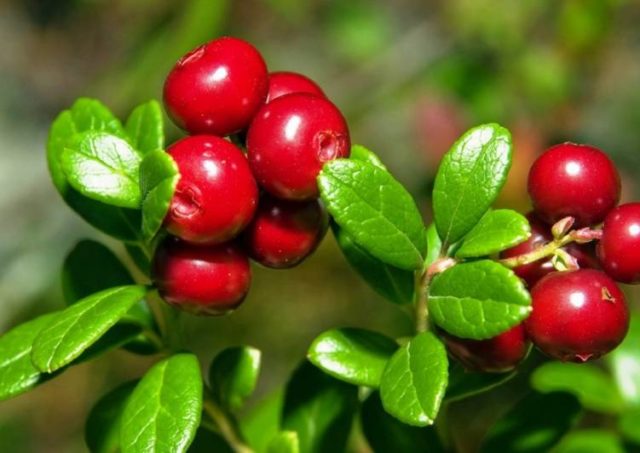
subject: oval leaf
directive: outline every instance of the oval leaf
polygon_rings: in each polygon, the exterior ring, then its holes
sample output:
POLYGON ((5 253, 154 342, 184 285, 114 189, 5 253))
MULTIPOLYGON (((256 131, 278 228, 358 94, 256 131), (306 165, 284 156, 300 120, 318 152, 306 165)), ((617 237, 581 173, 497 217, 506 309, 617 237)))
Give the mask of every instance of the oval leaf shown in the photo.
POLYGON ((299 442, 298 437, 296 432, 288 431, 284 431, 277 434, 271 441, 267 449, 267 453, 299 453, 299 442))
POLYGON ((125 123, 125 129, 132 147, 143 154, 156 150, 160 150, 164 148, 164 136, 162 111, 159 102, 152 100, 136 107, 132 112, 125 123))
POLYGON ((212 362, 209 371, 209 381, 213 392, 220 403, 226 408, 235 411, 241 408, 245 400, 252 394, 256 387, 260 371, 261 357, 261 352, 257 349, 245 346, 228 348, 219 353, 212 362))
POLYGON ((381 334, 363 329, 348 328, 334 329, 324 332, 313 341, 307 354, 308 359, 319 368, 336 378, 352 384, 377 388, 380 384, 380 380, 386 364, 398 347, 395 341, 381 334))
POLYGON ((443 157, 434 182, 433 197, 434 218, 439 235, 444 242, 450 244, 458 241, 476 225, 494 201, 505 182, 511 163, 512 146, 510 132, 497 124, 487 124, 471 129, 462 136, 443 157))
POLYGON ((625 450, 618 436, 611 431, 595 429, 584 429, 568 433, 562 440, 553 450, 553 453, 625 453, 625 450))
POLYGON ((531 299, 522 282, 512 271, 493 261, 483 260, 453 266, 434 278, 429 290, 429 312, 435 322, 446 331, 458 337, 481 340, 493 337, 524 321, 531 311, 531 299))
POLYGON ((165 151, 150 151, 145 157, 140 167, 140 182, 142 197, 142 231, 144 239, 149 243, 160 228, 168 211, 179 177, 179 172, 176 163, 165 151))
POLYGON ((467 371, 459 364, 455 362, 450 364, 449 375, 449 382, 445 397, 445 401, 450 402, 461 400, 490 390, 509 381, 516 375, 516 371, 501 373, 493 373, 471 372, 467 371))
POLYGON ((248 415, 241 420, 241 431, 243 436, 254 450, 259 453, 265 452, 269 443, 277 434, 280 428, 280 418, 282 410, 284 397, 283 389, 279 388, 274 392, 269 395, 255 406, 251 410, 248 415))
POLYGON ((121 422, 121 448, 123 453, 133 453, 150 451, 157 452, 185 452, 193 440, 200 422, 202 407, 203 387, 199 364, 195 354, 177 354, 154 365, 135 388, 126 405, 121 422))
POLYGON ((612 370, 613 375, 620 393, 628 404, 640 407, 640 347, 640 316, 634 312, 632 312, 629 329, 627 335, 622 343, 613 351, 607 355, 607 360, 612 370))
POLYGON ((417 426, 432 425, 438 413, 447 386, 448 376, 448 363, 446 349, 440 340, 433 334, 429 332, 424 332, 415 337, 395 353, 388 363, 381 380, 380 391, 382 403, 387 412, 406 424, 417 426))
POLYGON ((640 425, 640 408, 635 408, 624 413, 619 419, 618 423, 618 427, 620 431, 626 439, 640 446, 640 431, 638 428, 640 425))
POLYGON ((466 234, 460 248, 456 251, 456 256, 461 258, 478 257, 485 256, 499 252, 527 240, 531 233, 531 229, 528 220, 522 215, 512 210, 504 209, 488 211, 468 234, 466 234))
POLYGON ((350 152, 350 156, 349 156, 351 160, 357 160, 369 163, 383 170, 387 170, 386 166, 383 163, 378 156, 368 149, 361 145, 352 145, 350 152))
POLYGON ((357 244, 370 254, 384 262, 403 269, 412 270, 421 268, 423 259, 422 254, 426 248, 426 240, 421 216, 412 198, 402 185, 387 172, 370 163, 356 160, 339 159, 326 163, 318 178, 321 196, 333 218, 357 244))
POLYGON ((105 290, 87 297, 57 314, 49 324, 39 334, 34 341, 31 358, 36 368, 44 372, 52 372, 70 363, 98 340, 130 310, 132 306, 145 296, 145 286, 123 286, 105 290))

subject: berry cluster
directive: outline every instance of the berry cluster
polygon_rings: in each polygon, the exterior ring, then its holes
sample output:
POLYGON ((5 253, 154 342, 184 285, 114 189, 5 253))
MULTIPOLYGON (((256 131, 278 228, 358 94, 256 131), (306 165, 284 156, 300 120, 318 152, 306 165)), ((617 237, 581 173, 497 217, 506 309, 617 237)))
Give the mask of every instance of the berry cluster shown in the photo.
POLYGON ((514 368, 527 355, 529 340, 548 356, 565 361, 582 362, 602 356, 620 344, 628 330, 629 314, 624 295, 615 282, 640 283, 640 203, 629 203, 616 207, 620 197, 621 185, 617 170, 607 155, 598 149, 589 146, 566 143, 549 148, 535 161, 529 173, 528 189, 534 209, 528 216, 532 233, 527 241, 503 252, 500 258, 532 257, 514 268, 515 273, 522 278, 530 289, 532 298, 532 313, 524 323, 505 333, 489 340, 477 341, 448 338, 449 350, 469 368, 491 371, 504 371, 514 368), (599 239, 597 246, 587 240, 599 239), (569 232, 573 225, 579 229, 569 232))
POLYGON ((261 55, 252 45, 239 39, 224 36, 201 46, 181 58, 169 73, 164 86, 164 103, 170 118, 190 135, 169 146, 167 151, 176 163, 180 176, 164 225, 170 234, 157 248, 153 266, 153 275, 162 297, 168 302, 182 309, 199 314, 221 314, 235 308, 244 300, 251 283, 249 257, 268 268, 286 268, 295 266, 312 253, 326 233, 329 218, 318 197, 317 176, 326 161, 350 155, 350 137, 345 119, 316 83, 301 74, 286 72, 269 73, 261 55))

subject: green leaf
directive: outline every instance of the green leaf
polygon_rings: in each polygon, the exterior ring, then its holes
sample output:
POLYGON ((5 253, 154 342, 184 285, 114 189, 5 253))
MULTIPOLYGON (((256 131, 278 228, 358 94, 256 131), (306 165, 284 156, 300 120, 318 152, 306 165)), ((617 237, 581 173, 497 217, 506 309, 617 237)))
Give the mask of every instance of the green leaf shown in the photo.
POLYGON ((460 258, 478 257, 490 255, 501 251, 525 241, 531 235, 531 230, 527 218, 513 210, 505 209, 488 211, 465 237, 461 245, 456 252, 456 256, 460 258))
POLYGON ((373 392, 364 402, 360 413, 363 433, 374 452, 414 453, 415 452, 432 453, 445 452, 434 427, 416 427, 405 424, 388 414, 383 408, 378 392, 373 392))
POLYGON ((449 382, 445 397, 445 401, 450 402, 461 400, 490 390, 505 383, 517 375, 516 371, 501 373, 493 373, 471 372, 465 370, 463 366, 456 362, 451 362, 449 370, 449 382))
POLYGON ((377 388, 380 384, 380 380, 387 363, 398 347, 395 341, 381 334, 363 329, 349 328, 342 328, 327 331, 318 336, 311 345, 307 354, 308 360, 327 373, 336 378, 351 384, 377 388))
POLYGON ((387 172, 370 163, 356 160, 338 159, 325 164, 318 178, 321 196, 333 218, 357 244, 370 254, 384 262, 402 269, 411 270, 420 269, 423 261, 422 253, 426 250, 426 240, 422 218, 412 198, 402 185, 387 172))
POLYGON ((146 289, 142 286, 122 286, 105 290, 87 297, 57 314, 49 324, 38 335, 34 341, 31 358, 36 368, 44 372, 52 372, 70 363, 104 335, 114 324, 121 319, 134 304, 144 297, 146 289))
POLYGON ((383 163, 378 156, 368 149, 361 145, 352 145, 350 152, 350 159, 360 161, 367 162, 383 170, 387 170, 386 166, 383 163))
POLYGON ((543 394, 533 392, 520 401, 501 419, 490 429, 482 445, 481 452, 491 453, 503 451, 513 453, 547 453, 575 423, 581 410, 580 404, 572 395, 558 392, 543 394))
POLYGON ((586 429, 572 432, 565 436, 562 440, 552 451, 552 453, 625 453, 625 450, 618 437, 615 433, 609 431, 598 429, 586 429))
POLYGON ((624 402, 613 381, 604 371, 592 365, 554 362, 544 364, 535 370, 531 377, 532 387, 538 391, 544 393, 555 391, 564 391, 577 397, 584 407, 593 411, 613 414, 621 412, 624 408, 624 402))
POLYGON ((50 313, 38 317, 16 327, 0 336, 0 400, 5 400, 30 390, 48 378, 49 376, 43 374, 32 365, 31 358, 32 343, 42 329, 55 317, 55 313, 50 313))
POLYGON ((122 416, 125 407, 131 394, 136 387, 137 381, 131 381, 120 386, 103 396, 94 406, 88 416, 85 426, 85 441, 89 450, 93 453, 117 453, 120 448, 120 429, 122 416))
POLYGON ((140 188, 142 195, 142 231, 144 239, 149 243, 160 228, 169 209, 171 200, 175 191, 179 177, 179 172, 176 163, 165 151, 150 151, 145 157, 140 167, 140 188))
POLYGON ((164 149, 164 135, 162 110, 159 103, 155 100, 151 100, 136 107, 132 112, 126 122, 125 129, 132 147, 144 154, 152 151, 164 149))
POLYGON ((151 368, 136 387, 129 399, 123 414, 121 424, 121 448, 123 453, 133 453, 150 451, 157 452, 185 452, 194 438, 200 422, 202 408, 203 386, 198 360, 194 354, 183 353, 174 355, 158 363, 151 368))
POLYGON ((628 440, 640 446, 640 431, 638 428, 640 425, 640 408, 634 408, 634 409, 624 413, 619 419, 618 423, 618 427, 623 436, 628 440))
POLYGON ((261 362, 261 352, 257 349, 246 346, 228 348, 219 353, 212 362, 209 371, 209 381, 214 394, 224 407, 232 411, 240 410, 246 399, 255 391, 259 375, 261 362))
POLYGON ((268 445, 267 453, 299 453, 299 442, 297 433, 292 431, 284 431, 277 434, 268 445))
POLYGON ((434 182, 433 197, 434 218, 439 235, 444 242, 450 244, 458 241, 474 227, 493 203, 505 182, 511 163, 511 135, 506 129, 496 124, 486 124, 474 128, 465 133, 452 147, 442 160, 434 182))
POLYGON ((332 222, 331 226, 335 237, 345 257, 349 263, 364 280, 379 294, 392 302, 402 304, 408 304, 413 301, 414 279, 413 272, 404 270, 384 263, 371 255, 365 251, 359 246, 336 224, 332 222))
POLYGON ((73 188, 88 198, 117 207, 128 208, 138 208, 141 200, 139 184, 139 169, 141 157, 126 141, 116 136, 103 132, 88 131, 81 134, 77 137, 77 141, 65 148, 61 157, 62 167, 69 183, 73 188))
POLYGON ((491 338, 508 330, 526 319, 531 310, 531 299, 522 282, 512 271, 497 263, 489 260, 482 260, 453 266, 434 278, 430 287, 429 310, 433 320, 446 331, 458 337, 480 340, 491 338))
POLYGON ((607 361, 610 366, 619 391, 626 402, 631 405, 640 407, 640 347, 640 316, 636 313, 632 311, 629 330, 623 342, 607 356, 607 361))
POLYGON ((344 451, 358 402, 357 395, 357 387, 336 380, 319 370, 308 362, 304 362, 294 373, 287 385, 283 409, 281 426, 283 430, 295 431, 298 436, 300 451, 307 453, 320 453, 332 451, 344 451))
POLYGON ((425 332, 415 337, 396 352, 388 363, 381 380, 380 391, 382 403, 387 412, 406 424, 417 426, 425 426, 433 424, 438 413, 447 386, 448 376, 448 363, 446 350, 443 344, 433 333, 425 332))
POLYGON ((441 250, 442 246, 442 242, 437 232, 437 228, 433 222, 427 229, 425 235, 426 233, 428 247, 425 259, 424 267, 427 268, 440 257, 441 250))
POLYGON ((275 435, 279 432, 280 426, 280 417, 282 410, 284 398, 284 392, 280 389, 278 389, 254 407, 247 416, 242 419, 240 426, 242 434, 252 448, 258 453, 262 453, 266 451, 269 443, 275 435))

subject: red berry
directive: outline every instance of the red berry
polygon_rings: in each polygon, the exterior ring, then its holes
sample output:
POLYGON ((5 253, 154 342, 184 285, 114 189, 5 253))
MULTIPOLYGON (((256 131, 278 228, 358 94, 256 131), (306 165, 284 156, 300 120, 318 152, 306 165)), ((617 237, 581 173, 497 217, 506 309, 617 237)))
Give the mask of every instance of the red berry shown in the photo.
POLYGON ((297 93, 283 96, 262 107, 249 128, 247 139, 248 157, 253 171, 259 184, 274 196, 287 199, 300 200, 315 198, 318 194, 316 178, 325 162, 342 157, 348 157, 350 152, 350 142, 347 124, 341 113, 330 101, 313 95, 297 93))
POLYGON ((273 268, 287 268, 292 267, 300 263, 316 249, 326 232, 328 224, 328 217, 320 201, 316 200, 298 202, 282 200, 263 194, 253 221, 243 232, 244 241, 250 257, 265 266, 273 268))
POLYGON ((512 370, 528 355, 530 344, 526 336, 524 326, 520 324, 497 336, 486 340, 472 340, 459 338, 445 333, 444 337, 449 353, 460 362, 467 369, 471 371, 490 372, 504 372, 512 370))
POLYGON ((186 241, 194 243, 211 244, 224 242, 236 236, 251 220, 256 208, 258 197, 258 190, 246 158, 238 148, 226 140, 213 136, 201 135, 183 138, 169 147, 167 151, 175 161, 179 169, 180 178, 165 221, 168 231, 186 241))
POLYGON ((619 175, 613 163, 607 155, 598 149, 590 146, 565 143, 550 148, 536 160, 530 170, 528 181, 528 191, 537 214, 547 223, 552 224, 565 217, 572 216, 576 219, 576 226, 587 226, 601 222, 609 211, 615 207, 619 199, 621 186, 619 175))
POLYGON ((531 292, 532 298, 532 312, 525 324, 528 336, 541 351, 550 356, 565 361, 584 362, 591 359, 595 359, 609 352, 622 342, 627 332, 629 324, 629 313, 624 296, 613 280, 601 271, 585 269, 574 271, 552 273, 540 280, 531 292))
POLYGON ((153 263, 153 278, 161 296, 165 301, 185 311, 200 315, 220 315, 234 309, 242 303, 249 289, 251 278, 249 260, 239 247, 231 243, 209 246, 198 246, 186 243, 170 236, 158 246, 153 263))
POLYGON ((300 93, 306 93, 313 94, 317 96, 325 98, 326 96, 320 87, 311 79, 301 74, 293 72, 286 72, 274 72, 269 74, 269 88, 267 98, 267 103, 287 94, 300 93))
POLYGON ((640 283, 640 203, 636 202, 622 205, 611 211, 605 219, 602 232, 602 237, 598 246, 598 254, 605 272, 615 280, 626 283, 640 283))
POLYGON ((205 133, 223 136, 237 132, 247 127, 258 109, 265 101, 268 89, 268 75, 266 65, 260 53, 250 44, 240 39, 229 37, 222 37, 201 46, 188 53, 178 61, 169 74, 164 84, 164 101, 168 114, 177 125, 191 134, 205 133))

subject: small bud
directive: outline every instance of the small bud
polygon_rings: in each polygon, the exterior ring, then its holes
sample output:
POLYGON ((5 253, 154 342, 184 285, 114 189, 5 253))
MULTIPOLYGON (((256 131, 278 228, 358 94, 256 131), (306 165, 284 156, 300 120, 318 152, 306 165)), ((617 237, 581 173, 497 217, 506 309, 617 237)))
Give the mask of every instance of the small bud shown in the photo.
POLYGON ((456 260, 450 257, 446 257, 444 258, 440 258, 433 262, 429 267, 427 271, 429 278, 433 277, 435 275, 443 272, 449 268, 454 266, 457 263, 456 260))
POLYGON ((568 271, 577 270, 580 268, 577 259, 562 248, 555 250, 555 251, 551 261, 552 264, 557 271, 568 271))
POLYGON ((569 232, 571 228, 575 222, 575 218, 570 216, 563 218, 554 224, 551 229, 553 237, 556 239, 558 239, 562 237, 569 232))
POLYGON ((600 240, 602 236, 602 230, 596 230, 588 228, 581 228, 583 229, 576 230, 571 232, 571 237, 576 243, 582 244, 590 242, 594 240, 600 240))

